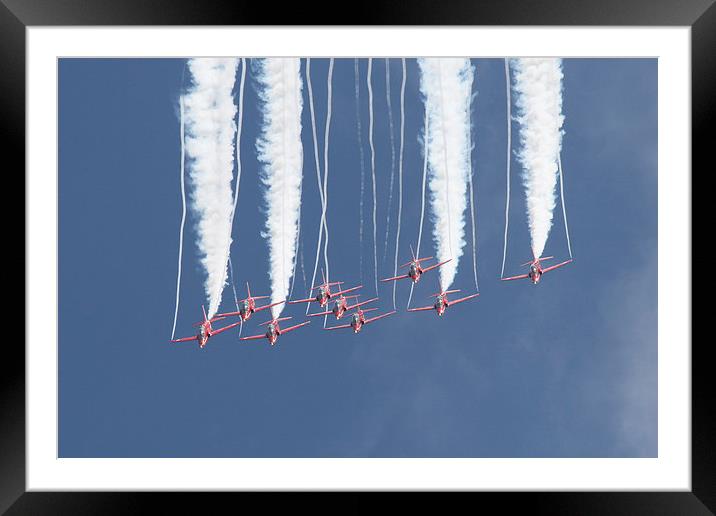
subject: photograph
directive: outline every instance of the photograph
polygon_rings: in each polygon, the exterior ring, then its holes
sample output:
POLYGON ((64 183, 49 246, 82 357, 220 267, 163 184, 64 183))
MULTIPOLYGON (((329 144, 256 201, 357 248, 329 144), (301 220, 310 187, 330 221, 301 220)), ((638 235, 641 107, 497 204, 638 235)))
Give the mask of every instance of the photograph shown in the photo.
POLYGON ((659 458, 659 270, 658 205, 660 60, 656 57, 474 56, 415 57, 203 56, 177 57, 57 57, 57 458, 659 458))

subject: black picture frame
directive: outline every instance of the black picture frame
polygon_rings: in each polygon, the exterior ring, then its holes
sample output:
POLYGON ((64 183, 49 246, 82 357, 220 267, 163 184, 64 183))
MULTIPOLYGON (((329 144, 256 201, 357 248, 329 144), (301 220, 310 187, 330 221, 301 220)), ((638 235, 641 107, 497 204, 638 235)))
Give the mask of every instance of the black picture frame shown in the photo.
MULTIPOLYGON (((716 7, 713 0, 608 0, 599 2, 582 0, 456 1, 448 3, 423 0, 407 2, 351 4, 351 15, 328 17, 326 13, 336 13, 337 4, 284 4, 280 10, 268 2, 161 0, 0 0, 0 140, 6 175, 11 170, 24 170, 26 27, 31 26, 60 25, 250 25, 316 24, 349 25, 554 25, 691 26, 692 64, 692 168, 714 169, 706 160, 712 146, 707 123, 716 119, 716 7)), ((706 356, 710 341, 704 339, 679 344, 692 346, 692 492, 474 493, 480 503, 487 501, 500 504, 501 510, 519 509, 546 514, 709 514, 716 511, 716 458, 714 438, 716 431, 710 397, 715 385, 706 356)), ((25 492, 25 349, 6 338, 0 388, 0 513, 14 514, 118 514, 143 512, 152 503, 160 502, 164 513, 176 508, 185 512, 198 502, 204 510, 206 498, 188 503, 187 496, 162 493, 72 493, 25 492)), ((367 495, 349 508, 372 507, 375 495, 367 495)), ((26 257, 18 244, 10 261, 26 257)), ((25 325, 34 324, 26 314, 25 325)), ((235 494, 221 494, 223 500, 235 494)), ((26 278, 33 273, 26 268, 26 278)))

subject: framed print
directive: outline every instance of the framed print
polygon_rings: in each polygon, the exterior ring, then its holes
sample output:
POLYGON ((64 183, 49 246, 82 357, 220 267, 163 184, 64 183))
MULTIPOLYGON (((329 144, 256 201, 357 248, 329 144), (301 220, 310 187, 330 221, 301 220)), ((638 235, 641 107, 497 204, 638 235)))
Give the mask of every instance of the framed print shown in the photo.
POLYGON ((709 375, 702 343, 691 341, 691 167, 705 160, 707 120, 712 119, 716 9, 709 1, 670 6, 552 2, 551 8, 418 4, 409 10, 358 9, 350 25, 318 24, 304 13, 270 13, 257 4, 173 4, 4 2, 0 7, 4 150, 26 173, 26 348, 7 348, 0 508, 13 515, 29 512, 124 512, 152 496, 144 491, 464 491, 548 513, 708 514, 716 505, 709 375))

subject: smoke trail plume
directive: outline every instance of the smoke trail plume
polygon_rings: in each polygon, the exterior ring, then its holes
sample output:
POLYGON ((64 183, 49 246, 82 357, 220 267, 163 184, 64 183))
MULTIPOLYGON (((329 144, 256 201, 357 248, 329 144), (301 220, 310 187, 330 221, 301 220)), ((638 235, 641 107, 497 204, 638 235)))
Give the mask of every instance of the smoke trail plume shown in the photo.
POLYGON ((430 202, 434 224, 433 237, 436 245, 438 261, 453 259, 439 268, 441 289, 446 290, 451 286, 457 271, 458 262, 465 245, 465 213, 467 201, 469 136, 470 132, 469 108, 473 77, 473 69, 468 58, 422 58, 418 60, 421 73, 421 90, 430 121, 426 141, 430 172, 429 184, 430 192, 430 202))
POLYGON ((207 317, 212 318, 219 306, 223 289, 227 279, 227 251, 231 237, 231 219, 233 206, 231 184, 232 180, 236 106, 232 95, 238 61, 234 58, 195 58, 188 62, 192 83, 184 98, 186 126, 186 151, 189 158, 189 175, 192 187, 191 206, 197 217, 197 243, 201 262, 206 274, 204 285, 209 307, 207 317))
MULTIPOLYGON (((264 194, 267 218, 265 230, 261 235, 268 240, 272 304, 287 299, 297 245, 297 239, 300 210, 303 150, 301 140, 302 84, 300 73, 300 60, 296 58, 270 58, 261 60, 258 69, 259 94, 261 99, 262 117, 261 134, 257 142, 258 157, 262 164, 261 179, 266 189, 264 194)), ((271 308, 274 319, 279 316, 284 305, 271 308)))
POLYGON ((512 60, 511 65, 514 72, 514 81, 515 103, 517 110, 516 118, 520 127, 520 148, 518 157, 523 169, 522 178, 526 193, 527 216, 530 233, 532 252, 536 258, 542 255, 551 226, 556 199, 555 192, 558 168, 558 159, 561 148, 562 126, 564 118, 562 114, 562 64, 559 58, 525 58, 512 60))

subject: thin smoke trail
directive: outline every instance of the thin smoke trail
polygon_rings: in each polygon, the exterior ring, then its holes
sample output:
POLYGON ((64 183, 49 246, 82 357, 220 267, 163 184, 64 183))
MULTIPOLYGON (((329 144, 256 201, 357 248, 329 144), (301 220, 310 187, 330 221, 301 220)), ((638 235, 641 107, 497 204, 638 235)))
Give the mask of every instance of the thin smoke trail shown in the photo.
POLYGON ((232 261, 230 255, 229 258, 229 269, 231 281, 232 290, 234 302, 235 302, 236 310, 239 311, 239 307, 237 294, 235 286, 234 275, 234 273, 232 261))
MULTIPOLYGON (((303 153, 301 139, 302 83, 300 73, 300 60, 296 58, 269 58, 261 60, 258 77, 262 114, 261 133, 256 143, 259 160, 262 164, 261 179, 265 189, 264 195, 267 218, 263 237, 268 241, 271 285, 271 304, 285 300, 288 295, 295 254, 297 250, 303 153)), ((280 317, 284 304, 271 308, 273 318, 280 317)))
POLYGON ((186 207, 185 184, 184 178, 185 170, 184 117, 184 101, 183 94, 180 98, 180 138, 181 146, 180 169, 180 180, 182 203, 182 214, 180 227, 179 242, 178 272, 177 277, 175 311, 171 339, 173 340, 175 336, 175 332, 178 313, 180 288, 182 267, 183 241, 184 228, 186 216, 186 207))
MULTIPOLYGON (((394 267, 394 276, 397 275, 397 269, 398 253, 401 227, 402 213, 403 181, 402 177, 403 167, 404 143, 405 111, 404 107, 406 79, 406 65, 405 58, 402 58, 402 75, 400 103, 401 123, 400 145, 399 166, 399 197, 398 206, 397 227, 395 244, 394 267)), ((396 309, 396 292, 397 282, 393 281, 393 308, 396 309)))
POLYGON ((229 236, 227 240, 227 249, 226 253, 229 264, 230 279, 235 301, 238 309, 238 303, 236 299, 236 293, 233 272, 233 266, 231 260, 231 249, 233 226, 240 188, 241 172, 241 161, 240 144, 243 121, 243 98, 245 79, 246 63, 243 57, 240 62, 241 66, 241 73, 239 91, 238 120, 236 133, 235 150, 236 155, 235 158, 237 165, 237 175, 235 184, 233 205, 230 219, 231 223, 229 229, 229 236))
MULTIPOLYGON (((233 266, 231 259, 231 256, 229 256, 229 269, 232 289, 233 297, 237 313, 240 310, 239 303, 235 286, 233 266)), ((239 327, 239 337, 241 337, 242 330, 243 324, 243 319, 240 318, 241 323, 239 327)))
POLYGON ((517 118, 520 128, 520 149, 518 157, 522 165, 522 177, 526 195, 527 215, 532 251, 535 258, 539 258, 542 254, 552 225, 554 208, 556 203, 555 191, 558 173, 558 158, 561 148, 562 126, 564 119, 562 112, 562 74, 561 58, 521 58, 513 60, 514 84, 518 114, 517 118))
MULTIPOLYGON (((330 58, 327 82, 327 110, 324 137, 324 164, 323 187, 323 196, 324 200, 322 217, 324 222, 325 235, 324 244, 324 261, 327 281, 330 281, 330 276, 328 254, 328 247, 329 235, 327 227, 326 216, 328 201, 328 191, 327 186, 329 167, 328 168, 329 145, 329 139, 332 108, 332 81, 334 62, 334 58, 330 58)), ((324 316, 324 328, 325 328, 328 316, 324 316)))
POLYGON ((305 272, 304 261, 304 240, 302 236, 300 243, 300 261, 304 291, 307 290, 307 285, 305 272))
POLYGON ((439 269, 439 281, 441 290, 449 289, 455 277, 459 261, 465 246, 465 213, 467 205, 468 174, 466 153, 470 122, 466 108, 472 89, 474 69, 468 58, 422 58, 418 60, 421 72, 420 88, 424 99, 429 107, 430 129, 427 136, 428 156, 430 168, 429 182, 431 211, 434 222, 433 235, 438 261, 451 260, 439 269))
POLYGON ((329 233, 327 227, 327 222, 326 217, 328 202, 328 192, 327 185, 329 169, 328 165, 329 151, 329 139, 332 109, 332 81, 334 62, 334 58, 330 58, 327 82, 327 110, 324 137, 324 159, 323 182, 323 196, 324 200, 322 217, 325 231, 324 248, 324 260, 326 271, 326 278, 330 281, 328 253, 328 247, 329 233))
POLYGON ((510 176, 511 154, 511 85, 509 69, 509 62, 506 57, 504 61, 505 73, 506 96, 507 106, 507 145, 506 168, 506 195, 505 218, 504 243, 503 248, 503 256, 501 272, 501 278, 504 277, 504 273, 506 257, 509 219, 510 191, 510 176))
POLYGON ((570 259, 573 258, 572 253, 570 240, 567 219, 565 204, 564 200, 563 181, 563 177, 561 161, 561 157, 558 153, 558 164, 560 187, 560 197, 562 206, 564 225, 565 223, 565 232, 568 248, 569 255, 570 259))
POLYGON ((373 245, 375 293, 377 297, 378 291, 377 251, 376 230, 376 213, 377 209, 376 198, 375 159, 375 151, 373 143, 373 97, 371 80, 372 70, 372 58, 368 58, 367 84, 369 97, 369 140, 371 152, 372 191, 373 197, 373 212, 372 216, 373 230, 373 245))
MULTIPOLYGON (((422 180, 421 207, 421 211, 419 227, 419 232, 416 250, 416 256, 420 258, 420 250, 424 218, 425 199, 428 164, 428 150, 427 141, 429 130, 429 118, 428 114, 430 109, 426 102, 425 109, 424 129, 423 140, 423 152, 424 156, 422 180)), ((411 287, 407 307, 409 308, 413 293, 414 283, 411 282, 411 287)))
POLYGON ((395 151, 393 115, 391 99, 390 64, 390 59, 386 57, 385 62, 386 86, 386 98, 388 111, 389 127, 389 134, 391 153, 391 166, 387 214, 386 227, 384 241, 384 251, 381 263, 385 264, 388 248, 388 240, 390 229, 390 223, 393 192, 396 155, 395 151))
POLYGON ((477 270, 476 247, 476 227, 474 211, 474 188, 473 177, 472 154, 473 146, 472 142, 471 103, 473 95, 470 95, 467 100, 468 104, 467 108, 469 125, 468 130, 469 134, 468 139, 467 157, 468 161, 468 175, 470 199, 471 228, 472 232, 472 248, 473 268, 474 280, 476 292, 480 291, 479 290, 477 270))
MULTIPOLYGON (((318 265, 323 234, 327 232, 325 221, 325 200, 323 188, 321 181, 321 177, 317 136, 312 85, 310 71, 311 58, 307 58, 306 63, 306 76, 308 88, 309 103, 311 118, 315 167, 321 205, 321 219, 319 225, 319 232, 317 246, 315 256, 313 274, 311 282, 311 288, 315 283, 318 265)), ((307 303, 306 314, 309 312, 311 303, 307 303)))
POLYGON ((359 147, 360 161, 360 190, 359 213, 359 268, 360 282, 363 283, 363 246, 364 208, 365 163, 364 156, 364 151, 362 143, 362 136, 360 106, 359 66, 359 61, 356 57, 354 60, 354 79, 355 101, 355 106, 357 125, 357 135, 359 147))
POLYGON ((197 244, 200 254, 200 260, 206 275, 204 286, 209 306, 207 317, 212 318, 220 305, 222 291, 228 276, 227 248, 230 244, 230 230, 233 205, 231 184, 233 177, 234 143, 236 106, 232 92, 235 83, 238 58, 195 58, 189 60, 188 65, 192 79, 192 85, 184 97, 184 106, 186 121, 185 149, 190 159, 189 176, 193 187, 191 208, 197 213, 197 244))

